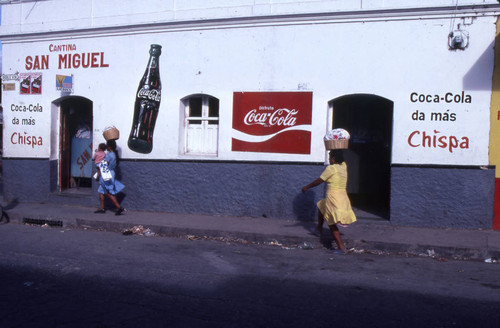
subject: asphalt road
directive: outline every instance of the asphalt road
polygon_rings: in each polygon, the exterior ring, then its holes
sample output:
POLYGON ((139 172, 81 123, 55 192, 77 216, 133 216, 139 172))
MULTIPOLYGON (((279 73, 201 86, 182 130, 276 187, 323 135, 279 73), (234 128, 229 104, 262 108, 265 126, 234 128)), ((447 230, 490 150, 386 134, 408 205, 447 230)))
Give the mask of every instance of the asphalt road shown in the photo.
POLYGON ((193 240, 161 237, 127 236, 118 233, 4 224, 0 226, 0 328, 23 327, 321 327, 500 327, 500 264, 465 261, 440 261, 430 258, 360 254, 333 255, 325 249, 304 250, 299 248, 285 249, 278 246, 246 244, 208 240, 193 240))

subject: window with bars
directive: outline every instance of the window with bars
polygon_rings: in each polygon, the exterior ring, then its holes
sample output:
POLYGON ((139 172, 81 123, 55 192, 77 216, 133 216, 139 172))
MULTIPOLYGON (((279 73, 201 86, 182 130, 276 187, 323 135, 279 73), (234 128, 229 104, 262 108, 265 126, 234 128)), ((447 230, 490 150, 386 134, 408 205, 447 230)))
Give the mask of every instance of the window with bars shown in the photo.
POLYGON ((219 111, 219 99, 208 95, 193 95, 183 99, 184 115, 184 154, 216 155, 218 150, 219 111))

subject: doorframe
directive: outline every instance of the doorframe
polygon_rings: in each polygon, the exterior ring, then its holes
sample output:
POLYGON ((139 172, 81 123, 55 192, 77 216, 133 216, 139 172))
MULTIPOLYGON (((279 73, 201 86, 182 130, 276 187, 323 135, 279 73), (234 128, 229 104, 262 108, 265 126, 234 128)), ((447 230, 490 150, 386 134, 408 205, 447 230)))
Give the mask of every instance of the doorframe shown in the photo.
MULTIPOLYGON (((334 117, 335 119, 335 104, 342 100, 352 98, 353 103, 360 102, 374 102, 375 104, 379 104, 383 107, 390 106, 390 113, 384 113, 384 116, 390 117, 390 121, 384 121, 389 127, 384 128, 384 132, 388 133, 389 137, 384 137, 384 140, 389 142, 388 148, 388 159, 383 163, 387 170, 387 175, 384 196, 386 198, 385 203, 381 208, 383 212, 375 211, 374 212, 377 216, 381 215, 385 218, 389 219, 390 213, 390 200, 391 180, 390 175, 392 162, 394 127, 394 101, 376 94, 358 93, 353 94, 347 94, 333 98, 328 101, 327 130, 330 130, 334 128, 344 128, 350 132, 349 127, 335 126, 334 117)), ((325 154, 325 164, 328 160, 328 154, 325 154)), ((352 139, 350 143, 350 149, 352 144, 352 139)))
MULTIPOLYGON (((51 162, 56 162, 56 167, 55 171, 52 171, 51 177, 51 182, 55 182, 55 186, 50 190, 56 190, 60 192, 70 189, 65 182, 63 187, 63 173, 62 171, 63 167, 62 148, 64 140, 63 135, 64 131, 63 130, 65 123, 63 120, 63 110, 62 106, 67 102, 73 101, 82 102, 89 106, 90 106, 91 124, 91 131, 93 131, 93 101, 87 98, 80 96, 71 95, 69 96, 63 96, 51 102, 51 132, 50 159, 51 162)), ((66 139, 67 142, 71 143, 70 137, 66 139)), ((68 162, 68 169, 72 165, 68 162)))

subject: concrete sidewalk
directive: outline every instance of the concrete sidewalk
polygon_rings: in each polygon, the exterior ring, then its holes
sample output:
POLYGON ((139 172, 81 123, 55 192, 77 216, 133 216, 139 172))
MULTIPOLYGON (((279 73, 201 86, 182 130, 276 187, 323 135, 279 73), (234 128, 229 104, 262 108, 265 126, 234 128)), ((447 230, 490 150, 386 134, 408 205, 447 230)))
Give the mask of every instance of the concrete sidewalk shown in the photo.
MULTIPOLYGON (((94 208, 53 204, 19 203, 4 207, 12 223, 48 224, 52 226, 61 226, 67 228, 83 228, 122 232, 135 226, 141 225, 158 235, 164 236, 198 238, 218 238, 243 242, 281 244, 288 247, 297 247, 307 242, 312 244, 314 248, 329 247, 331 238, 325 224, 322 240, 313 234, 314 222, 260 218, 238 217, 134 211, 126 211, 125 215, 117 216, 111 211, 101 214, 94 214, 94 208)), ((347 248, 354 252, 401 253, 430 256, 437 258, 446 258, 484 260, 488 258, 500 258, 500 231, 471 230, 401 227, 391 225, 389 221, 377 219, 361 219, 347 228, 340 228, 347 248)))

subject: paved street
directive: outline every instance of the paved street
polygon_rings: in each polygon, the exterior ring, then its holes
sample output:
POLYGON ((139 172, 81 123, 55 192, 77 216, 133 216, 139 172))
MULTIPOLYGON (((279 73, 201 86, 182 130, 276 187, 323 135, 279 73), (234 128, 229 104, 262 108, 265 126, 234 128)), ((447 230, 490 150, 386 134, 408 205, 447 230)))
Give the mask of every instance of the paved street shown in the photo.
POLYGON ((160 237, 126 236, 118 233, 9 224, 1 224, 0 232, 0 327, 301 327, 498 327, 500 316, 500 264, 489 264, 478 261, 439 261, 430 258, 357 254, 336 257, 325 249, 304 250, 299 248, 287 249, 277 246, 160 237))

